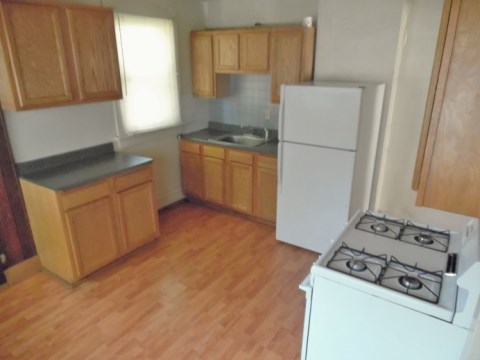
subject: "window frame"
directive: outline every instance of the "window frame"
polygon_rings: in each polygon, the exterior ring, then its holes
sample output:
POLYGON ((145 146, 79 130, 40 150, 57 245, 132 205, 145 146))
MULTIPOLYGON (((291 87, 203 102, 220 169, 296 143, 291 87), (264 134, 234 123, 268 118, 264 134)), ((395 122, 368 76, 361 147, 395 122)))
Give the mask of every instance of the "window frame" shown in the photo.
POLYGON ((178 25, 176 17, 172 16, 151 16, 128 12, 114 11, 115 25, 115 33, 117 44, 117 50, 119 61, 120 76, 122 89, 124 96, 127 96, 125 70, 123 52, 123 47, 121 41, 121 37, 119 16, 122 15, 148 18, 153 19, 160 19, 172 21, 173 29, 173 34, 176 74, 175 74, 177 81, 177 95, 179 107, 178 109, 179 121, 178 123, 155 127, 155 128, 131 132, 126 131, 123 120, 123 115, 121 107, 121 103, 125 99, 120 99, 113 102, 115 125, 118 140, 134 138, 153 133, 181 127, 185 125, 182 114, 181 82, 179 54, 178 29, 178 25))

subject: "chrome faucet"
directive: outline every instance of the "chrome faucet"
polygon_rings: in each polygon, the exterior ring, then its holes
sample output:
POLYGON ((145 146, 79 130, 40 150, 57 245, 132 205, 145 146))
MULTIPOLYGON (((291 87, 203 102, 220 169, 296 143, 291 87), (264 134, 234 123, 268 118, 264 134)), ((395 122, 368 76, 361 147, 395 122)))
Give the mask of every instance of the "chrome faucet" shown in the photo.
POLYGON ((265 140, 268 140, 269 139, 270 131, 268 128, 264 128, 264 136, 265 140))

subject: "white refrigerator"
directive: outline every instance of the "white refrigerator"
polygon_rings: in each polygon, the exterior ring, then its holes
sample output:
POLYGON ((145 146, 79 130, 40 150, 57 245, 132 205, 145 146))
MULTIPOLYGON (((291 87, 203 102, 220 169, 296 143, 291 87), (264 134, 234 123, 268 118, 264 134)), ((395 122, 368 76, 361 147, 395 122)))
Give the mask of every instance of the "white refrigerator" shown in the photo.
POLYGON ((300 84, 283 86, 280 108, 279 131, 279 152, 277 213, 276 236, 278 240, 321 253, 326 251, 357 209, 370 209, 371 196, 385 84, 322 82, 312 82, 300 84))

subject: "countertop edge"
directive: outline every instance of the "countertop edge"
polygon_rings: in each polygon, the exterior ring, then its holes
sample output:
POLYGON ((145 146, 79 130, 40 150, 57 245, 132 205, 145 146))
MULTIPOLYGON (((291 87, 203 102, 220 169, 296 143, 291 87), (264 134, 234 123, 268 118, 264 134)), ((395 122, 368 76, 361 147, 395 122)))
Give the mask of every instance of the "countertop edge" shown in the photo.
MULTIPOLYGON (((139 163, 115 170, 110 170, 104 173, 98 174, 73 182, 69 182, 64 185, 53 185, 47 181, 29 176, 32 174, 24 175, 19 175, 20 179, 24 180, 54 191, 67 191, 86 186, 90 185, 103 179, 122 174, 127 173, 138 168, 149 165, 153 163, 153 159, 147 157, 132 155, 130 156, 134 156, 145 159, 140 161, 139 163)), ((60 174, 57 176, 61 176, 60 174)))
MULTIPOLYGON (((204 129, 193 133, 182 134, 179 138, 182 140, 194 141, 199 143, 217 146, 234 149, 260 153, 273 156, 278 157, 278 140, 273 140, 271 141, 256 147, 251 147, 235 144, 231 144, 229 143, 206 139, 201 137, 195 136, 196 133, 207 132, 208 129, 204 129)), ((225 134, 229 134, 229 132, 225 131, 225 134)))

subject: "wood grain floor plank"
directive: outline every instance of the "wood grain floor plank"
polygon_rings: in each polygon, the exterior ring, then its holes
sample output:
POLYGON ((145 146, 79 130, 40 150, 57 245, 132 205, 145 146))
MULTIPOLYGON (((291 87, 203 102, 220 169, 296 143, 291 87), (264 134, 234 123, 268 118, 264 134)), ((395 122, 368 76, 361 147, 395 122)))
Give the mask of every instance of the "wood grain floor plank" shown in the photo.
POLYGON ((162 232, 160 239, 90 276, 76 288, 70 289, 42 272, 20 283, 0 290, 0 359, 91 359, 139 359, 146 360, 167 359, 258 359, 267 360, 299 358, 302 332, 305 298, 298 286, 317 256, 313 253, 275 241, 275 228, 197 205, 184 202, 166 209, 160 213, 162 232))

